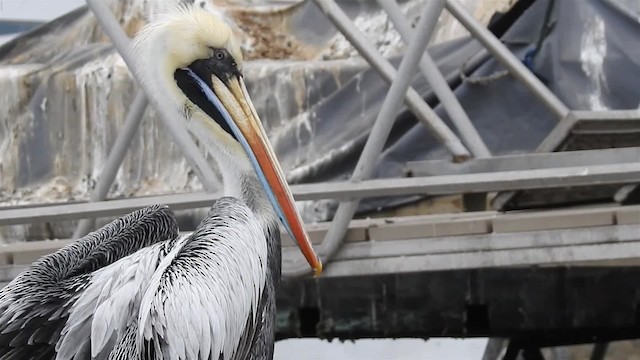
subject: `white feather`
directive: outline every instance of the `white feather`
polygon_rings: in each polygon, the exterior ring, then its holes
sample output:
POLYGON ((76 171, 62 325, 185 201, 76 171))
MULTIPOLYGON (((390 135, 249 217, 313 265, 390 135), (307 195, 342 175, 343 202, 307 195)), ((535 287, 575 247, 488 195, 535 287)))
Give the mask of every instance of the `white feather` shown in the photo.
POLYGON ((62 332, 62 336, 57 345, 58 352, 56 360, 72 360, 80 349, 78 344, 90 338, 92 358, 104 350, 109 339, 113 336, 117 337, 123 334, 127 327, 129 318, 137 315, 142 292, 154 272, 161 248, 164 244, 156 244, 143 249, 137 252, 95 272, 92 276, 89 286, 71 308, 69 318, 62 332), (86 324, 90 325, 91 332, 82 332, 86 324))
POLYGON ((234 216, 225 219, 225 226, 214 227, 197 240, 210 244, 210 251, 202 251, 201 257, 191 252, 187 257, 179 251, 186 249, 186 240, 169 253, 162 261, 152 279, 142 299, 139 318, 139 347, 144 340, 160 337, 166 342, 166 355, 186 360, 217 358, 222 354, 224 359, 232 359, 244 332, 247 320, 255 318, 261 293, 265 286, 267 249, 264 230, 249 208, 236 202, 234 216), (234 222, 234 218, 242 219, 234 222))

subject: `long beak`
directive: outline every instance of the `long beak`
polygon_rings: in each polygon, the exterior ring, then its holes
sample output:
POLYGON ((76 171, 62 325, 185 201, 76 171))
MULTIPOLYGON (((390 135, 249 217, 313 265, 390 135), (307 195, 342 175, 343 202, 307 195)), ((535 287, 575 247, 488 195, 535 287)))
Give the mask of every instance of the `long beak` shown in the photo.
POLYGON ((216 106, 247 153, 270 200, 282 223, 290 235, 297 243, 307 261, 314 271, 314 275, 318 276, 322 270, 322 263, 313 249, 307 234, 304 229, 302 219, 295 205, 293 197, 267 136, 248 94, 246 87, 242 79, 236 76, 231 76, 226 85, 214 74, 211 78, 213 93, 209 94, 206 88, 202 89, 210 100, 216 106))

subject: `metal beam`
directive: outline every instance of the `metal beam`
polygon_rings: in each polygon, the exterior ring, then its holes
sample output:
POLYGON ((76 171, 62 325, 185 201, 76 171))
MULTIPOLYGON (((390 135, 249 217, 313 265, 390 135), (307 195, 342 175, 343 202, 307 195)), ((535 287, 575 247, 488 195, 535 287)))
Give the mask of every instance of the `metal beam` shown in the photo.
MULTIPOLYGON (((368 61, 371 66, 379 72, 383 79, 391 83, 399 76, 391 63, 383 57, 367 39, 365 35, 354 25, 350 19, 333 0, 313 0, 316 5, 364 58, 368 61)), ((412 87, 406 93, 405 101, 407 105, 418 119, 428 128, 432 130, 435 137, 457 158, 464 159, 470 156, 468 151, 455 134, 424 101, 412 87)), ((428 2, 429 6, 433 6, 432 2, 428 2)))
POLYGON ((215 199, 221 197, 219 193, 212 193, 197 192, 191 193, 157 196, 141 197, 95 202, 76 203, 70 204, 24 208, 17 208, 0 211, 0 226, 29 223, 35 223, 51 221, 80 219, 84 218, 116 216, 123 215, 141 208, 157 204, 165 204, 175 210, 210 207, 215 199))
MULTIPOLYGON (((125 120, 124 126, 120 130, 120 132, 110 151, 109 155, 99 176, 95 187, 92 191, 90 197, 90 201, 101 201, 105 199, 111 187, 128 149, 137 130, 140 124, 148 103, 147 99, 143 91, 138 89, 125 120)), ((73 234, 74 239, 79 238, 89 232, 96 222, 92 219, 82 219, 78 224, 73 234)))
MULTIPOLYGON (((364 180, 360 182, 354 183, 348 181, 313 184, 302 184, 290 186, 296 200, 314 200, 334 198, 349 199, 368 197, 420 194, 440 195, 475 192, 490 192, 504 190, 516 190, 573 186, 614 183, 629 183, 640 182, 640 163, 594 166, 522 171, 424 177, 364 180)), ((176 210, 210 206, 221 194, 192 193, 113 200, 91 203, 78 203, 63 205, 15 208, 7 210, 0 210, 0 226, 34 222, 120 215, 142 207, 160 203, 167 204, 176 210)))
MULTIPOLYGON (((395 117, 399 111, 419 62, 425 51, 432 32, 437 24, 437 20, 444 6, 444 0, 433 0, 427 4, 417 25, 417 30, 422 36, 414 39, 409 45, 405 55, 400 64, 397 77, 392 83, 374 123, 364 148, 351 177, 351 182, 358 182, 371 176, 375 167, 375 162, 381 153, 393 126, 395 117)), ((348 226, 356 211, 360 200, 341 201, 336 211, 330 228, 321 246, 320 253, 325 264, 329 261, 340 247, 345 236, 348 226)), ((287 276, 301 276, 309 274, 309 268, 302 263, 283 267, 283 273, 287 276)), ((329 13, 336 12, 339 7, 332 1, 320 1, 315 1, 326 5, 318 5, 329 13), (331 2, 334 6, 332 10, 331 2)))
POLYGON ((613 110, 591 111, 580 110, 576 110, 572 111, 577 120, 582 121, 589 121, 598 120, 613 121, 617 120, 628 121, 640 121, 640 109, 635 109, 617 110, 613 110))
MULTIPOLYGON (((632 110, 583 111, 572 111, 564 118, 560 121, 544 140, 540 144, 534 152, 544 154, 541 156, 551 156, 545 153, 558 152, 562 149, 563 145, 575 135, 579 136, 586 133, 594 134, 611 135, 619 134, 628 136, 629 134, 638 133, 640 136, 640 110, 632 110)), ((495 197, 492 202, 493 209, 503 209, 513 198, 516 194, 512 192, 502 192, 495 197)), ((640 145, 640 141, 633 145, 640 145)), ((567 153, 572 153, 575 151, 567 151, 567 153)), ((624 196, 621 193, 618 197, 624 196)))
MULTIPOLYGON (((198 177, 206 190, 211 191, 219 189, 217 181, 218 177, 187 131, 184 125, 172 118, 172 114, 177 114, 177 111, 169 104, 160 102, 150 97, 149 97, 161 120, 198 177)), ((148 96, 150 91, 147 84, 140 79, 140 71, 130 48, 130 40, 118 22, 114 17, 106 2, 99 0, 85 0, 88 6, 94 14, 111 40, 138 83, 148 96)))
MULTIPOLYGON (((458 130, 467 147, 476 158, 481 158, 490 157, 491 153, 484 142, 440 71, 428 52, 425 52, 419 64, 420 69, 448 114, 452 122, 458 130)), ((406 44, 412 43, 415 35, 401 9, 395 0, 378 0, 379 4, 387 13, 393 25, 403 39, 406 44)))
POLYGON ((483 159, 470 159, 461 163, 457 163, 446 160, 433 160, 408 162, 406 166, 406 172, 416 176, 426 176, 449 175, 509 171, 516 171, 557 168, 572 166, 587 166, 632 163, 640 161, 640 147, 601 149, 564 152, 522 154, 499 156, 483 159))
POLYGON ((605 165, 505 172, 483 173, 463 175, 453 175, 425 177, 364 180, 358 183, 342 182, 332 182, 320 184, 302 184, 292 187, 295 198, 299 200, 314 200, 330 198, 349 199, 368 197, 420 194, 439 195, 475 192, 490 192, 504 190, 517 190, 601 184, 635 183, 640 181, 640 163, 605 165))
POLYGON ((481 24, 470 14, 455 0, 446 0, 446 9, 480 42, 508 69, 513 76, 522 81, 525 86, 531 90, 533 94, 549 108, 559 119, 563 119, 569 112, 569 108, 552 92, 498 39, 486 28, 481 24))

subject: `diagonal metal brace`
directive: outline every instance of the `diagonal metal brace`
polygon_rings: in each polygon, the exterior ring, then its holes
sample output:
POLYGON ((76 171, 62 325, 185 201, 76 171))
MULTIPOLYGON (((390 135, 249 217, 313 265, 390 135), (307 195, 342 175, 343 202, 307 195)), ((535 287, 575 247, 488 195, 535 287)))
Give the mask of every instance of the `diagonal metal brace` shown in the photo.
MULTIPOLYGON (((147 98, 142 90, 137 89, 135 97, 132 103, 126 118, 125 123, 111 149, 102 171, 90 196, 90 201, 101 201, 106 199, 108 192, 112 185, 123 160, 141 121, 148 104, 147 98)), ((95 219, 81 219, 73 233, 73 239, 77 239, 85 235, 94 227, 95 219)))
MULTIPOLYGON (((378 71, 383 79, 391 84, 399 75, 392 64, 380 54, 338 5, 332 0, 313 0, 316 5, 348 40, 354 47, 369 63, 372 67, 378 71)), ((427 104, 417 92, 410 86, 404 97, 407 105, 418 119, 429 129, 433 132, 434 136, 452 153, 455 160, 463 160, 470 157, 469 151, 465 147, 457 136, 427 104)))
MULTIPOLYGON (((419 64, 420 69, 450 117, 451 121, 457 129, 465 144, 476 158, 484 158, 491 157, 491 153, 484 142, 447 82, 428 52, 425 52, 419 64)), ((414 39, 415 35, 396 0, 378 0, 379 5, 385 10, 394 27, 402 37, 405 43, 409 43, 414 39)))
MULTIPOLYGON (((206 159, 193 140, 183 125, 173 119, 169 118, 170 115, 176 112, 167 104, 159 102, 149 97, 153 106, 158 110, 159 117, 188 161, 204 187, 208 191, 213 191, 217 189, 217 176, 206 159)), ((148 85, 140 81, 139 70, 135 61, 129 45, 130 40, 122 28, 105 2, 100 0, 86 0, 87 4, 98 20, 120 54, 140 86, 148 95, 149 92, 148 85)))
POLYGON ((446 9, 481 43, 506 67, 514 77, 518 79, 545 105, 556 115, 558 119, 563 119, 569 112, 569 108, 550 90, 498 39, 486 28, 481 24, 471 15, 455 0, 446 0, 446 9))
MULTIPOLYGON (((426 5, 416 30, 421 36, 414 39, 409 45, 405 55, 400 64, 396 79, 392 83, 357 164, 351 178, 351 182, 358 182, 371 176, 375 168, 375 163, 382 151, 394 123, 395 118, 409 89, 412 78, 425 51, 429 40, 444 6, 444 0, 432 0, 426 5)), ((342 201, 338 207, 334 218, 321 246, 320 253, 325 263, 332 258, 339 249, 341 245, 349 224, 355 213, 361 200, 342 201)), ((292 267, 283 269, 283 275, 288 276, 300 276, 310 274, 307 266, 294 263, 292 267)), ((329 4, 329 1, 319 0, 315 3, 329 4)))

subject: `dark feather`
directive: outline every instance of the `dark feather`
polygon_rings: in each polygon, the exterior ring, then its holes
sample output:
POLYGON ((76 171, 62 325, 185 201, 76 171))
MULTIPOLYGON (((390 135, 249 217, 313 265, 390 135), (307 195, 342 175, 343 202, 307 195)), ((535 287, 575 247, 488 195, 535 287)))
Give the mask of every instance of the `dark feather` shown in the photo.
MULTIPOLYGON (((69 310, 88 285, 91 273, 154 243, 176 238, 178 234, 177 222, 173 213, 167 206, 155 205, 134 212, 115 220, 107 225, 50 255, 44 256, 0 291, 0 360, 22 360, 51 359, 55 357, 55 347, 69 315, 69 310)), ((88 350, 90 343, 84 343, 88 350)))

